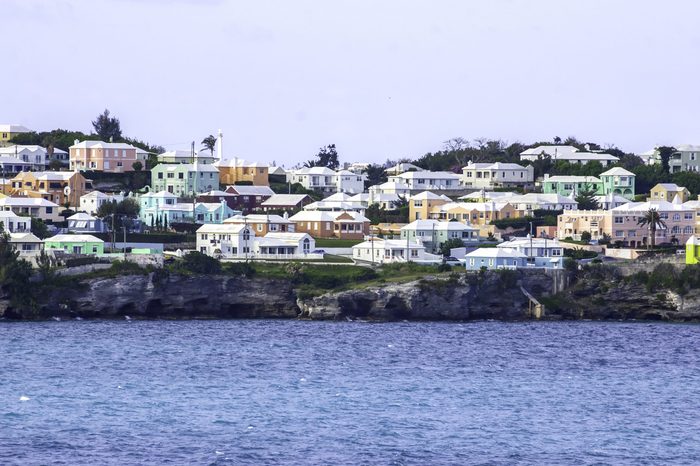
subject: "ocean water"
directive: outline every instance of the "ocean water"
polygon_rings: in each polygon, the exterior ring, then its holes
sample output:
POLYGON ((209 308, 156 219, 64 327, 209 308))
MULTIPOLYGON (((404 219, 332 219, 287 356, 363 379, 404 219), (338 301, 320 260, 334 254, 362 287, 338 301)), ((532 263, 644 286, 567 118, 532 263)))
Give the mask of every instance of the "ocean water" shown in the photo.
POLYGON ((197 321, 0 323, 0 465, 282 464, 415 465, 466 464, 512 465, 523 464, 700 464, 700 326, 647 323, 496 323, 340 323, 256 320, 252 321, 197 321))

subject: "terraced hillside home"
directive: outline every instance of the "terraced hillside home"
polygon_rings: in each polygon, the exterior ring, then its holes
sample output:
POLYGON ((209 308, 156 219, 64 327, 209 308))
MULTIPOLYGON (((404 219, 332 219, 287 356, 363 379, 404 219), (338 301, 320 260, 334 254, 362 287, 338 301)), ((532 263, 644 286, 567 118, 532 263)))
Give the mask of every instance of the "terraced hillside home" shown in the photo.
POLYGON ((269 233, 287 232, 291 233, 295 232, 295 223, 291 221, 288 217, 272 214, 250 214, 246 215, 237 215, 227 219, 222 223, 229 224, 246 224, 251 226, 255 232, 257 236, 263 236, 269 233))
POLYGON ((534 161, 544 157, 548 157, 553 161, 564 161, 577 164, 585 164, 589 162, 597 162, 604 166, 612 165, 619 162, 619 158, 606 153, 603 151, 581 151, 577 148, 573 146, 559 145, 551 146, 540 146, 523 151, 520 155, 520 161, 534 161))
POLYGON ((0 210, 0 223, 1 231, 9 233, 22 233, 31 231, 31 218, 20 216, 10 210, 0 210))
POLYGON ((687 188, 679 186, 673 183, 659 183, 650 189, 650 195, 647 200, 650 201, 659 201, 659 200, 671 202, 677 195, 683 203, 690 200, 690 193, 687 188))
POLYGON ((428 213, 428 218, 437 220, 446 221, 454 220, 459 222, 468 223, 474 226, 484 226, 489 225, 492 221, 520 217, 521 213, 513 205, 508 202, 499 202, 491 201, 482 203, 466 202, 453 202, 447 203, 433 207, 428 213))
POLYGON ((152 168, 151 173, 151 187, 154 192, 166 191, 181 197, 185 197, 190 196, 194 193, 201 193, 217 189, 219 188, 219 174, 217 169, 211 164, 203 164, 196 163, 192 164, 159 164, 152 168))
POLYGON ((372 237, 367 240, 352 247, 352 257, 355 262, 364 263, 386 264, 391 263, 412 262, 428 264, 436 264, 442 262, 442 256, 428 253, 424 245, 418 241, 391 240, 372 237))
POLYGON ((520 161, 534 161, 547 156, 553 160, 558 160, 563 155, 573 153, 579 151, 576 147, 568 145, 540 145, 540 146, 529 148, 520 153, 520 161))
POLYGON ((20 258, 30 260, 40 254, 44 247, 43 241, 35 235, 29 231, 24 232, 10 233, 9 242, 15 250, 19 252, 20 258))
POLYGON ((16 136, 20 134, 27 133, 31 132, 31 130, 21 125, 17 124, 0 124, 0 147, 11 145, 10 140, 16 136))
POLYGON ((433 191, 451 191, 464 189, 460 182, 460 176, 451 172, 439 172, 425 171, 415 172, 411 171, 402 173, 398 175, 388 177, 388 182, 407 185, 412 192, 420 192, 428 190, 433 191))
POLYGON ((11 179, 12 195, 24 197, 41 198, 57 204, 64 205, 68 204, 74 207, 79 206, 81 197, 85 194, 93 189, 92 180, 87 179, 80 173, 63 171, 59 172, 53 171, 47 171, 43 172, 21 172, 11 179))
POLYGON ((134 171, 133 164, 138 161, 143 164, 144 155, 146 155, 144 151, 130 144, 88 140, 79 142, 76 139, 75 144, 69 147, 69 165, 70 169, 76 171, 93 170, 114 173, 120 173, 134 171), (144 154, 140 158, 138 154, 144 154))
POLYGON ((557 228, 557 238, 562 239, 571 238, 579 241, 583 232, 590 232, 592 240, 600 240, 606 235, 610 237, 612 241, 626 247, 645 247, 651 243, 650 236, 650 230, 648 225, 639 225, 640 219, 651 209, 658 211, 661 219, 665 225, 659 225, 655 233, 655 244, 684 244, 690 236, 694 235, 696 224, 696 211, 688 205, 680 202, 680 198, 676 197, 672 202, 662 201, 631 202, 609 210, 586 210, 568 211, 558 217, 557 228))
POLYGON ((542 183, 542 192, 546 194, 558 194, 562 196, 578 195, 580 192, 590 190, 602 194, 603 192, 601 179, 593 176, 578 176, 558 175, 552 176, 545 174, 542 183))
POLYGON ((166 163, 189 164, 197 163, 200 164, 213 164, 217 160, 211 152, 207 149, 201 149, 203 150, 193 152, 190 150, 174 150, 165 152, 157 155, 157 159, 158 163, 166 163))
POLYGON ((46 222, 59 222, 64 220, 59 214, 62 209, 59 205, 42 198, 14 197, 5 197, 0 199, 0 211, 11 211, 20 216, 29 216, 38 218, 46 222))
MULTIPOLYGON (((675 151, 671 155, 668 162, 670 173, 676 173, 685 171, 696 172, 700 171, 700 145, 685 144, 674 145, 675 151)), ((661 154, 658 147, 644 154, 647 158, 647 163, 651 165, 662 163, 661 154)))
POLYGON ((268 164, 257 162, 250 162, 243 159, 234 158, 232 159, 219 160, 213 164, 219 169, 220 184, 229 185, 234 185, 242 182, 249 183, 255 186, 269 186, 268 171, 268 164))
POLYGON ((338 192, 341 193, 360 193, 364 191, 364 182, 366 179, 366 175, 353 173, 347 170, 343 170, 335 171, 326 167, 305 167, 287 172, 287 181, 291 183, 299 183, 306 189, 318 191, 329 194, 338 192))
POLYGON ((452 202, 450 198, 444 195, 439 195, 429 191, 425 191, 410 197, 409 203, 409 222, 420 220, 428 219, 431 211, 435 207, 452 202))
POLYGON ((400 235, 403 241, 420 241, 425 247, 427 251, 434 253, 439 252, 440 248, 446 241, 456 239, 462 241, 463 245, 475 244, 479 242, 479 229, 467 224, 455 221, 417 220, 402 227, 400 235))
POLYGON ((557 239, 539 238, 528 235, 525 237, 513 237, 508 241, 504 241, 496 246, 500 249, 509 249, 514 250, 526 256, 527 267, 548 268, 559 269, 563 268, 564 254, 564 249, 557 239))
POLYGON ((230 207, 235 210, 239 210, 246 214, 251 212, 260 210, 263 203, 275 194, 273 190, 267 186, 232 185, 226 187, 225 192, 236 196, 231 198, 227 198, 227 202, 230 207))
POLYGON ((69 232, 78 233, 99 233, 108 231, 107 226, 103 220, 83 212, 79 212, 67 218, 69 232))
POLYGON ((207 255, 218 258, 252 258, 254 251, 254 244, 255 234, 250 225, 240 224, 208 224, 200 227, 196 233, 196 250, 207 255))
POLYGON ((513 248, 497 248, 479 248, 466 254, 465 257, 465 266, 467 270, 473 270, 477 271, 483 269, 491 270, 498 269, 514 269, 527 267, 527 256, 513 248))
POLYGON ((114 193, 108 194, 98 191, 92 191, 80 197, 79 207, 80 211, 84 212, 91 215, 95 215, 100 207, 105 203, 110 202, 120 202, 124 199, 124 195, 114 193))
POLYGON ((533 216, 536 210, 547 210, 551 211, 570 210, 574 210, 578 208, 578 203, 574 200, 572 195, 564 196, 554 193, 550 194, 536 193, 528 193, 523 195, 518 195, 502 198, 507 202, 513 206, 519 212, 519 216, 533 216))
MULTIPOLYGON (((5 173, 17 173, 21 171, 41 171, 46 169, 50 159, 49 152, 46 148, 38 145, 12 145, 5 147, 0 147, 0 165, 5 173)), ((67 152, 56 148, 52 149, 54 157, 58 157, 63 155, 67 156, 67 152)))
POLYGON ((526 187, 534 185, 534 167, 531 165, 523 166, 512 163, 470 163, 462 168, 462 175, 460 179, 461 184, 466 187, 489 189, 507 187, 526 187))
POLYGON ((295 231, 307 233, 316 238, 362 239, 369 234, 370 224, 369 219, 357 212, 352 211, 340 212, 316 211, 301 211, 289 218, 295 225, 295 231))
POLYGON ((44 248, 48 251, 60 251, 67 254, 77 254, 100 255, 104 254, 104 241, 92 235, 86 234, 59 234, 44 240, 44 248))
POLYGON ((292 214, 298 212, 306 205, 314 201, 311 197, 305 194, 274 194, 260 204, 260 210, 267 212, 286 212, 292 214))

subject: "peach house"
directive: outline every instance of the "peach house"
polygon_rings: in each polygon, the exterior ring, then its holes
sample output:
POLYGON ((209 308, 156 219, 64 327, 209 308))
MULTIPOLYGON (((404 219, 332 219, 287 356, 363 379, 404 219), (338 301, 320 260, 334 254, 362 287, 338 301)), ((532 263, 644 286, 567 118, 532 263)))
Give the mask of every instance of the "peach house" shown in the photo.
POLYGON ((133 164, 139 159, 137 153, 142 151, 131 145, 123 143, 116 143, 97 141, 85 141, 79 142, 76 140, 74 145, 69 148, 69 160, 71 170, 91 170, 118 173, 130 171, 134 171, 133 164))

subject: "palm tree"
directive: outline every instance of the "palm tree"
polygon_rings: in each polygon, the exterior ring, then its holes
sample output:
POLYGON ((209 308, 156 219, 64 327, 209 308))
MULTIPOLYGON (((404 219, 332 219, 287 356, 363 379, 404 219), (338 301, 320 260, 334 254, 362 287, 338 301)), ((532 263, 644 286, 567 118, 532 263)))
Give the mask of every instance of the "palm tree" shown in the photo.
POLYGON ((661 219, 660 215, 656 209, 650 209, 641 217, 640 217, 637 224, 640 226, 648 226, 650 234, 650 243, 649 243, 652 249, 655 245, 655 233, 658 228, 666 228, 665 222, 661 219))
POLYGON ((212 157, 214 154, 214 149, 217 142, 217 140, 215 136, 214 135, 210 135, 208 136, 202 140, 201 144, 206 148, 210 150, 212 157))

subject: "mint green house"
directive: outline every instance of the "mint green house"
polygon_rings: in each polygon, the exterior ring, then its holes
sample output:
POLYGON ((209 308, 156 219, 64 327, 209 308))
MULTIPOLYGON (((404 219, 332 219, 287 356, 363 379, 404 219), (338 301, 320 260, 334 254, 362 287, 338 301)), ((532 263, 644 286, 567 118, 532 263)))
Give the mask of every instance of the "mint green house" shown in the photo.
POLYGON ((479 229, 470 225, 455 221, 419 220, 415 221, 402 227, 401 230, 401 240, 413 242, 420 241, 426 250, 434 253, 438 252, 443 243, 452 239, 457 239, 462 241, 463 245, 476 244, 479 242, 479 229))
POLYGON ((190 196, 194 193, 200 193, 219 189, 219 173, 216 167, 209 164, 193 163, 195 164, 168 164, 162 163, 155 166, 151 171, 151 192, 157 192, 164 191, 180 197, 190 196))
POLYGON ((553 176, 545 175, 542 185, 542 191, 546 194, 558 194, 562 196, 575 196, 582 191, 589 190, 595 191, 596 195, 606 195, 610 194, 619 195, 631 200, 635 197, 635 175, 632 173, 620 167, 615 167, 600 174, 599 177, 587 176, 553 176))
POLYGON ((104 241, 92 235, 86 234, 59 234, 44 240, 44 249, 48 251, 53 250, 62 251, 69 254, 93 254, 100 255, 104 254, 104 241))

